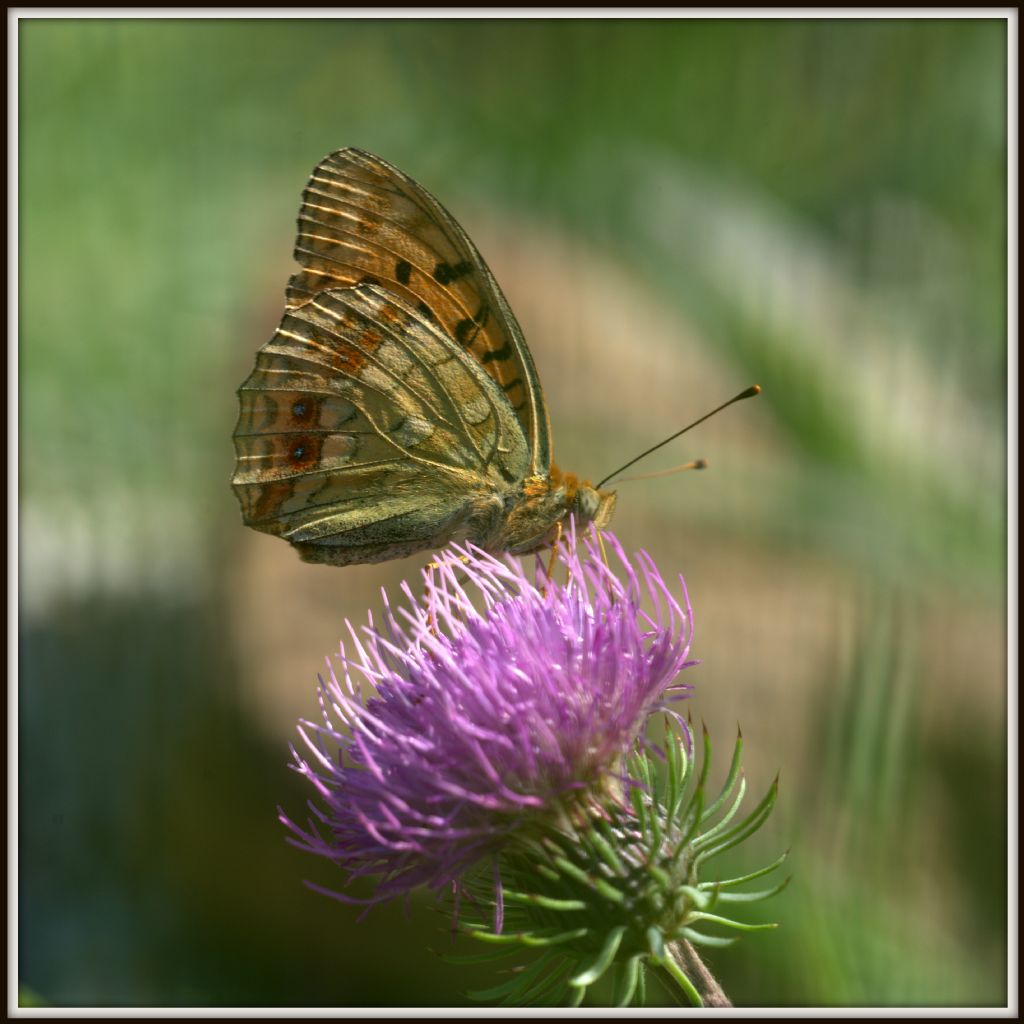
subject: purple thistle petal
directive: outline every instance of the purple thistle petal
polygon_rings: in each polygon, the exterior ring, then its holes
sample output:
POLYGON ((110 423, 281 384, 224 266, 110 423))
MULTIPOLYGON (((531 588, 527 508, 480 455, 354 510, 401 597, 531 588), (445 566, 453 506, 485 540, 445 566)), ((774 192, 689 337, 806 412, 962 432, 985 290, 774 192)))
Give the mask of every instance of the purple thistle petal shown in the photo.
POLYGON ((292 747, 293 767, 313 784, 318 799, 305 830, 281 813, 294 845, 334 861, 352 878, 377 876, 376 891, 367 901, 333 894, 345 902, 375 902, 406 894, 417 886, 457 888, 462 874, 485 856, 494 856, 509 837, 555 819, 567 809, 622 794, 637 783, 624 772, 625 757, 635 748, 651 713, 687 696, 691 688, 675 678, 688 662, 693 616, 684 583, 681 602, 673 595, 646 552, 629 561, 613 534, 602 534, 614 569, 604 563, 593 532, 578 542, 571 524, 550 581, 540 558, 529 575, 515 559, 500 559, 469 546, 452 545, 423 576, 426 594, 419 600, 403 582, 404 605, 395 607, 383 593, 383 614, 360 629, 346 622, 348 637, 318 683, 322 724, 299 722, 304 749, 292 747))

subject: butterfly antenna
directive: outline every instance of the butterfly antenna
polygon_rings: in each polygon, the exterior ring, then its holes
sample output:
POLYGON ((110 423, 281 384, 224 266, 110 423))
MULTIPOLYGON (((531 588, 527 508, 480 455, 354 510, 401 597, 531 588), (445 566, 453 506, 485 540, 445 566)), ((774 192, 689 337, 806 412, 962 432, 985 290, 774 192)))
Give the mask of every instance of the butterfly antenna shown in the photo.
POLYGON ((657 478, 675 474, 687 470, 701 470, 707 468, 708 462, 705 458, 700 458, 666 470, 652 472, 625 477, 618 480, 619 484, 636 481, 657 478))
POLYGON ((738 401, 755 396, 761 392, 760 386, 755 384, 657 444, 643 452, 607 476, 597 484, 597 490, 623 471, 719 412, 738 401))

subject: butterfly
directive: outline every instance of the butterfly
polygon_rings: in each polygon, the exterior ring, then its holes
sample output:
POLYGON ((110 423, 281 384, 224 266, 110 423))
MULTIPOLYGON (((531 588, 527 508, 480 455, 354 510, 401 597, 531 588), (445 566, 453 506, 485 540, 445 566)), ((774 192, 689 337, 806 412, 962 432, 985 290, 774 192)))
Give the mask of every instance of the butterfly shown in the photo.
POLYGON ((300 268, 288 281, 285 313, 272 338, 257 352, 255 368, 239 389, 240 415, 234 435, 237 463, 232 482, 246 526, 287 539, 305 561, 338 565, 384 561, 466 539, 488 552, 526 553, 554 544, 568 516, 579 525, 607 526, 615 506, 616 492, 599 489, 552 464, 549 417, 534 362, 520 328, 491 272, 463 229, 428 191, 381 158, 349 147, 328 155, 314 170, 304 192, 294 256, 300 268))

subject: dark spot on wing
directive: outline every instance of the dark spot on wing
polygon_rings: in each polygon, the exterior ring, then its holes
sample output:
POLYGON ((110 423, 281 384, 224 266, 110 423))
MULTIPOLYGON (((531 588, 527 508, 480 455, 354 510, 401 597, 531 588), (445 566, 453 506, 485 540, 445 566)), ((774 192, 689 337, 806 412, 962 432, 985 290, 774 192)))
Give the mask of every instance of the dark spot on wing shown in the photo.
POLYGON ((288 460, 291 465, 298 468, 308 468, 314 465, 318 461, 322 444, 322 440, 314 436, 302 436, 289 441, 287 450, 288 460))
POLYGON ((440 284, 445 285, 455 281, 471 272, 472 266, 468 261, 463 260, 453 266, 445 262, 438 263, 434 269, 433 274, 434 279, 440 284))
POLYGON ((410 281, 412 266, 407 260, 399 260, 395 265, 394 269, 396 280, 403 285, 407 285, 410 281))
POLYGON ((291 409, 291 414, 292 422, 298 424, 307 424, 314 419, 317 411, 317 401, 303 398, 293 402, 291 409))
POLYGON ((436 323, 437 320, 431 309, 424 302, 420 301, 417 305, 417 310, 426 318, 431 321, 436 323))
POLYGON ((520 377, 516 377, 510 381, 501 385, 503 391, 511 404, 515 398, 521 396, 521 400, 518 405, 513 405, 513 409, 518 413, 525 405, 527 396, 525 385, 520 377), (517 388, 521 390, 516 391, 517 388))
POLYGON ((475 337, 479 329, 471 318, 466 318, 457 322, 454 329, 454 334, 456 339, 464 348, 471 344, 475 337))
POLYGON ((511 357, 513 350, 510 342, 507 342, 501 349, 485 352, 482 358, 482 362, 485 363, 496 360, 504 361, 511 357))
POLYGON ((456 338, 464 348, 468 348, 476 338, 489 317, 489 308, 483 303, 473 317, 460 320, 455 326, 454 332, 456 338))

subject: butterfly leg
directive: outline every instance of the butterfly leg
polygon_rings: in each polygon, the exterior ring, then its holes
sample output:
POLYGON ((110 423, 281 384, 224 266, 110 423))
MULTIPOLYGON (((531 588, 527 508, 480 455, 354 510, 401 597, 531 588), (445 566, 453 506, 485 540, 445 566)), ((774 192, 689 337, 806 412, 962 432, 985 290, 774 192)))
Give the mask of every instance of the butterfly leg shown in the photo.
POLYGON ((555 538, 552 544, 551 553, 546 570, 544 584, 541 589, 542 596, 546 596, 547 586, 551 581, 558 554, 558 547, 561 541, 563 533, 563 527, 561 521, 556 522, 556 533, 555 538))
MULTIPOLYGON (((433 583, 433 572, 441 567, 441 563, 437 561, 431 561, 426 566, 423 572, 425 582, 424 591, 424 600, 428 601, 433 583)), ((431 605, 429 615, 429 628, 432 635, 436 637, 438 635, 437 625, 432 606, 431 605)), ((469 556, 463 555, 458 555, 457 560, 467 565, 470 561, 469 556)))
POLYGON ((422 572, 424 589, 423 590, 423 601, 427 605, 428 611, 429 633, 434 637, 438 636, 437 624, 433 604, 430 599, 434 581, 434 571, 439 568, 439 562, 429 562, 422 572))

